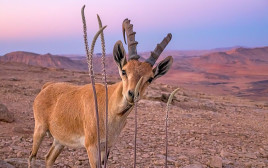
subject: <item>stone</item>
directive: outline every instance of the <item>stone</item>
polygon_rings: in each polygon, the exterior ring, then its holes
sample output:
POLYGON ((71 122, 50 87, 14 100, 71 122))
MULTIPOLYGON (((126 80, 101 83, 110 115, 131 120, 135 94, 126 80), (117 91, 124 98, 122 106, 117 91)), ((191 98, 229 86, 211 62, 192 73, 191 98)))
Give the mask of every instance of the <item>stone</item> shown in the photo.
POLYGON ((180 162, 175 162, 175 167, 181 167, 181 166, 180 162))
POLYGON ((227 165, 232 164, 234 163, 232 161, 227 159, 223 159, 223 165, 227 165))
POLYGON ((14 121, 14 117, 7 108, 6 106, 0 103, 0 121, 6 122, 10 123, 14 121))
POLYGON ((19 81, 21 80, 15 77, 12 77, 8 79, 11 81, 19 81))
POLYGON ((16 167, 2 160, 0 160, 0 167, 3 168, 14 168, 16 167))
POLYGON ((221 150, 220 155, 220 156, 224 158, 225 157, 234 157, 235 155, 235 154, 228 152, 224 150, 221 150))
POLYGON ((150 155, 146 153, 141 156, 144 158, 148 158, 149 156, 150 155))
POLYGON ((12 128, 12 131, 16 133, 27 134, 32 134, 33 132, 33 131, 26 128, 21 127, 17 126, 16 126, 12 128))
POLYGON ((266 158, 268 159, 268 153, 267 153, 263 150, 261 150, 260 153, 261 157, 266 158))
POLYGON ((154 160, 153 163, 154 166, 162 166, 166 163, 165 162, 162 158, 161 160, 154 160))
POLYGON ((113 155, 113 160, 116 161, 118 160, 118 157, 114 156, 113 155))
POLYGON ((248 154, 244 154, 244 157, 252 159, 257 159, 257 156, 253 153, 246 153, 248 154))
POLYGON ((75 165, 82 165, 82 161, 79 161, 79 160, 75 162, 75 165))
POLYGON ((223 166, 222 162, 222 158, 218 156, 214 156, 211 158, 210 165, 209 166, 213 168, 222 168, 222 164, 223 166))
POLYGON ((177 158, 180 160, 189 160, 189 158, 188 157, 184 155, 181 155, 177 158))
POLYGON ((248 162, 247 163, 246 162, 244 166, 246 167, 244 168, 251 168, 252 166, 252 162, 248 162))
POLYGON ((23 153, 20 151, 17 152, 17 157, 20 158, 23 156, 23 153))
POLYGON ((192 164, 188 165, 183 167, 184 168, 204 168, 203 165, 199 164, 192 164))
MULTIPOLYGON (((8 158, 10 159, 5 159, 4 161, 15 166, 17 168, 21 168, 28 167, 28 159, 26 158, 8 158)), ((32 162, 32 164, 34 167, 45 168, 45 162, 40 160, 36 160, 32 162)))
POLYGON ((78 159, 78 161, 83 161, 88 160, 88 157, 86 156, 80 156, 78 159))

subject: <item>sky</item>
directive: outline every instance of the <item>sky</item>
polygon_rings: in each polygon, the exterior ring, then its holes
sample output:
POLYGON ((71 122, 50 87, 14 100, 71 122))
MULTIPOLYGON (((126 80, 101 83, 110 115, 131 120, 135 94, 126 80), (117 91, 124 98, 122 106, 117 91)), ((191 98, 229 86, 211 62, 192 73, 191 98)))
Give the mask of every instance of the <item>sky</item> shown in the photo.
MULTIPOLYGON (((168 33, 172 33, 173 37, 166 50, 196 50, 238 46, 253 47, 268 46, 268 0, 160 0, 137 0, 133 1, 119 0, 114 1, 108 0, 45 0, 41 1, 31 0, 0 0, 0 55, 15 51, 28 51, 43 54, 47 53, 58 54, 85 54, 81 14, 81 9, 84 4, 86 5, 85 12, 88 30, 88 37, 90 44, 94 35, 98 29, 98 24, 96 14, 100 15, 103 25, 108 25, 104 32, 106 44, 106 52, 111 54, 114 45, 117 40, 123 40, 122 29, 122 21, 126 18, 130 19, 136 33, 136 39, 139 43, 137 48, 139 52, 154 50, 156 44, 160 42, 168 33)), ((95 52, 101 52, 101 47, 99 39, 96 44, 95 52)))

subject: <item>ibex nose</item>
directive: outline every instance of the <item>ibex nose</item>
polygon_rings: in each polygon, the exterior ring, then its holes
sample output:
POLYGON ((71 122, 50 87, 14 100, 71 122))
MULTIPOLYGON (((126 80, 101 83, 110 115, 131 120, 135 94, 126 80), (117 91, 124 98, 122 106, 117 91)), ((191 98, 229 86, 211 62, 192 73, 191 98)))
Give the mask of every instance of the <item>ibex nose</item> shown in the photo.
POLYGON ((133 99, 134 99, 134 91, 129 90, 128 93, 129 96, 133 99))

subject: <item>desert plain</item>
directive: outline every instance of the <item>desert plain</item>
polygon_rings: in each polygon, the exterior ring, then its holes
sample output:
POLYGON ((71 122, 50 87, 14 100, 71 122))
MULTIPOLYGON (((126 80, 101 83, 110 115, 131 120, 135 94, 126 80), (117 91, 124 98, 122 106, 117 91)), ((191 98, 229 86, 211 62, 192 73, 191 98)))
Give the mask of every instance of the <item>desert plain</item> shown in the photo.
MULTIPOLYGON (((268 51, 268 46, 258 48, 235 48, 222 51, 201 52, 183 52, 169 51, 163 54, 162 58, 168 55, 174 55, 174 63, 169 73, 152 84, 148 89, 143 100, 138 103, 137 167, 164 167, 165 149, 165 113, 167 98, 174 89, 180 88, 171 105, 168 131, 169 139, 169 146, 168 163, 169 167, 196 168, 216 167, 231 168, 243 168, 248 167, 261 168, 268 167, 268 51)), ((0 57, 0 102, 1 106, 0 137, 0 167, 27 167, 27 160, 31 150, 34 125, 34 119, 32 107, 34 99, 39 92, 43 84, 49 81, 58 82, 67 82, 78 85, 90 84, 90 78, 87 71, 87 65, 83 57, 61 56, 55 56, 50 54, 42 55, 25 52, 13 52, 0 57), (3 104, 7 109, 2 108, 3 104)), ((108 167, 133 167, 134 133, 134 112, 129 115, 127 124, 111 151, 108 162, 108 167)), ((89 167, 88 157, 85 148, 77 149, 66 147, 56 161, 54 167, 89 167)), ((36 167, 44 167, 44 158, 54 140, 46 135, 37 155, 36 167)), ((110 84, 121 81, 111 55, 107 55, 108 82, 110 84)), ((94 59, 97 82, 102 82, 100 59, 97 55, 94 59)), ((147 53, 143 53, 141 57, 146 57, 147 53)))

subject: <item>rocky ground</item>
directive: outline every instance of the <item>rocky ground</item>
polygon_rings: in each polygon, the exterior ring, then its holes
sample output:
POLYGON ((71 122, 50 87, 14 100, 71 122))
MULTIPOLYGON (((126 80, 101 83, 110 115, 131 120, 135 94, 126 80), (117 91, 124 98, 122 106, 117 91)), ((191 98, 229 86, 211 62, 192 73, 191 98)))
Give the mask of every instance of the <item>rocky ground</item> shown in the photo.
MULTIPOLYGON (((259 168, 264 167, 268 167, 268 103, 258 102, 251 100, 240 99, 230 96, 220 97, 192 91, 181 88, 174 101, 170 109, 169 128, 169 167, 199 168, 204 167, 214 167, 235 168, 254 167, 259 168)), ((22 64, 6 63, 0 63, 0 103, 7 107, 9 115, 3 117, 9 117, 8 121, 0 121, 0 167, 27 167, 27 159, 31 150, 34 121, 32 108, 32 104, 35 97, 39 92, 43 84, 48 81, 63 81, 81 85, 89 83, 89 77, 87 73, 83 72, 28 66, 22 64)), ((165 147, 165 108, 168 95, 175 87, 163 84, 155 83, 149 89, 145 100, 140 101, 138 107, 138 127, 137 150, 137 167, 164 167, 165 147)), ((109 158, 108 167, 132 167, 133 163, 134 131, 134 112, 128 118, 128 122, 125 128, 121 134, 119 140, 112 149, 109 158)), ((76 149, 65 147, 63 151, 58 158, 54 167, 90 167, 85 149, 76 149)), ((40 167, 44 167, 44 157, 52 143, 52 138, 45 137, 37 156, 36 166, 40 167)), ((112 83, 119 80, 117 77, 109 78, 112 83)), ((97 81, 100 81, 100 76, 97 76, 97 81)))

